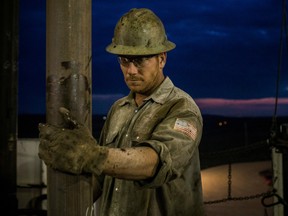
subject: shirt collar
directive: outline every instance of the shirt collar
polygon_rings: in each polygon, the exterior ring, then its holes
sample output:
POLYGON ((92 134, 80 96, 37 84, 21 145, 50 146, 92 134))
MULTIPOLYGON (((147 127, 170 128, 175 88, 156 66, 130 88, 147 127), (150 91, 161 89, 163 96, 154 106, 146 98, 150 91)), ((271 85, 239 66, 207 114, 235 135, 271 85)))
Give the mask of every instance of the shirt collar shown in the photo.
MULTIPOLYGON (((156 102, 160 104, 163 104, 166 100, 170 93, 174 87, 174 85, 170 78, 168 77, 167 76, 164 80, 156 90, 149 96, 144 100, 147 101, 151 99, 156 102)), ((123 106, 128 103, 131 104, 134 102, 134 93, 130 91, 130 92, 122 102, 118 105, 123 106)))
POLYGON ((148 97, 144 100, 146 101, 150 99, 151 99, 156 102, 160 104, 163 104, 166 100, 170 93, 174 87, 174 85, 169 77, 166 77, 159 87, 148 97))

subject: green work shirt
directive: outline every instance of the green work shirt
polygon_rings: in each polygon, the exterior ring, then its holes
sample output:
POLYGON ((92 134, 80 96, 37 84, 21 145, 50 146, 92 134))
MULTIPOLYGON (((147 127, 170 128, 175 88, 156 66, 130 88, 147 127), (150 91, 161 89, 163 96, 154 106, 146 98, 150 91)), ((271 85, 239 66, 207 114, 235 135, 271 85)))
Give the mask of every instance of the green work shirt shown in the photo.
POLYGON ((99 176, 99 180, 103 191, 97 206, 98 216, 204 216, 198 145, 201 139, 203 123, 201 113, 198 107, 194 101, 187 93, 176 87, 167 76, 163 83, 155 90, 153 94, 146 98, 144 103, 139 107, 136 106, 132 92, 127 96, 116 101, 111 108, 108 115, 100 137, 99 143, 104 146, 115 148, 121 148, 143 146, 150 146, 158 153, 160 162, 154 177, 148 180, 137 181, 118 179, 107 175, 99 176))

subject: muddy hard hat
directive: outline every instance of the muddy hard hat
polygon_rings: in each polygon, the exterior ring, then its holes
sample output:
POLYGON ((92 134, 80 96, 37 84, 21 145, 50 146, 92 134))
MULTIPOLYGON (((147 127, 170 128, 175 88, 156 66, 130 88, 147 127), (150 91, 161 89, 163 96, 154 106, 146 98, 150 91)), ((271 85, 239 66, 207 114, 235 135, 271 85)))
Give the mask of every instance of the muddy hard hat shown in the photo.
POLYGON ((175 48, 175 44, 167 39, 164 26, 160 19, 150 10, 145 8, 138 9, 134 8, 130 10, 130 11, 123 15, 117 23, 114 30, 114 36, 112 39, 112 43, 106 47, 106 51, 113 54, 122 55, 147 55, 156 54, 169 51, 175 48))

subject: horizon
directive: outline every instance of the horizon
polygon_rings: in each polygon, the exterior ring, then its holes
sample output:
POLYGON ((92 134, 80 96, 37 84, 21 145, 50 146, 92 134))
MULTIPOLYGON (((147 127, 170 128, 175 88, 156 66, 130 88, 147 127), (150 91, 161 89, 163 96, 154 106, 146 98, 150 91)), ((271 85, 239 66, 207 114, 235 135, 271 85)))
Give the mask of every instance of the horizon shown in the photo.
MULTIPOLYGON (((194 100, 199 107, 202 115, 211 115, 231 117, 267 117, 276 115, 277 116, 288 117, 288 98, 278 98, 277 105, 277 111, 275 106, 276 100, 275 98, 269 98, 247 99, 246 100, 240 99, 209 98, 199 98, 194 100), (261 112, 258 111, 261 109, 261 112)), ((110 108, 114 102, 124 96, 120 94, 113 94, 111 95, 107 94, 97 95, 93 94, 92 97, 92 115, 107 115, 110 108)), ((36 106, 31 110, 30 106, 20 105, 22 111, 18 113, 22 115, 29 114, 45 114, 45 102, 41 104, 43 107, 36 106)))

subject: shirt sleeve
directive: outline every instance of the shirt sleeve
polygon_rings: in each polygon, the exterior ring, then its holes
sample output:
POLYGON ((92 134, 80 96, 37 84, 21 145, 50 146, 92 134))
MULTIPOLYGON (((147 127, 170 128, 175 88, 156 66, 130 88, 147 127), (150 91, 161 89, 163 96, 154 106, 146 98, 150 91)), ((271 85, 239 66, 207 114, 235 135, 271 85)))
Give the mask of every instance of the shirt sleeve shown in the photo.
POLYGON ((138 144, 138 146, 149 146, 157 152, 159 156, 159 164, 156 173, 152 179, 136 182, 139 186, 148 187, 158 187, 172 180, 181 176, 186 168, 190 165, 192 158, 198 156, 198 146, 200 142, 202 134, 202 117, 188 110, 186 112, 185 109, 180 109, 174 111, 159 124, 157 126, 153 132, 151 138, 138 144))

